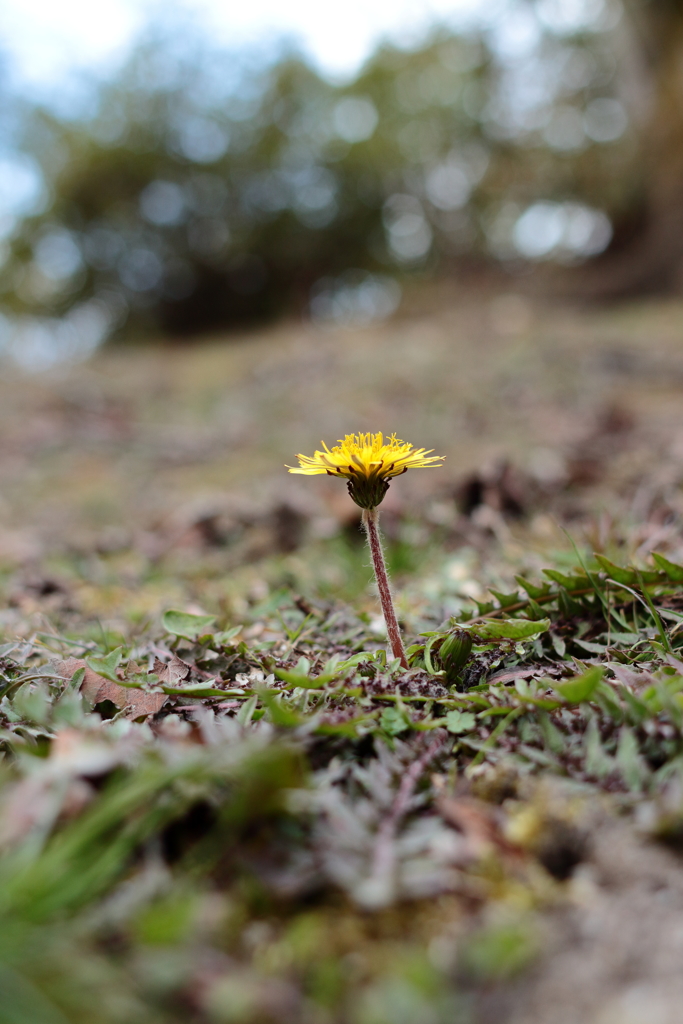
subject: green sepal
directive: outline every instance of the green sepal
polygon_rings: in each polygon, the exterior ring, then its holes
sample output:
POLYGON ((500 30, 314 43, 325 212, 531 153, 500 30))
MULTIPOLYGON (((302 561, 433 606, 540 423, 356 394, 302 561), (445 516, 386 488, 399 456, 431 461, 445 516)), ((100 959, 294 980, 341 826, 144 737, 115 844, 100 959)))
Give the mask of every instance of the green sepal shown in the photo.
POLYGON ((353 501, 360 507, 370 511, 380 505, 389 488, 389 481, 379 476, 366 476, 359 474, 355 474, 347 482, 348 491, 353 501))

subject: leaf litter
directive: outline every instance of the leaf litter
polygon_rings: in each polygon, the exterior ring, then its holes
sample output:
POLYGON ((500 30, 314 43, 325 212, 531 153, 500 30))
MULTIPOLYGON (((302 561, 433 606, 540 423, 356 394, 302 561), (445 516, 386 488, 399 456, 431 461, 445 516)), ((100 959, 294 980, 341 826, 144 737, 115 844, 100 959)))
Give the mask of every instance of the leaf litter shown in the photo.
MULTIPOLYGON (((622 567, 598 555, 571 573, 549 569, 542 584, 520 579, 521 592, 495 592, 493 599, 415 638, 407 671, 394 662, 352 609, 313 601, 262 607, 242 627, 192 612, 167 612, 154 629, 121 644, 86 642, 80 658, 71 638, 50 635, 50 652, 37 634, 2 648, 0 737, 5 755, 0 798, 0 914, 11 943, 0 944, 0 964, 16 989, 2 1020, 28 1020, 22 1006, 49 1006, 55 1020, 86 1020, 94 1005, 80 976, 101 978, 99 1020, 226 1021, 389 1021, 396 998, 433 1020, 486 1020, 495 999, 512 1015, 539 995, 533 985, 515 1002, 515 979, 540 957, 545 942, 568 945, 566 918, 600 882, 602 834, 627 834, 626 847, 670 864, 683 840, 683 638, 678 592, 683 568, 661 555, 648 570, 622 567), (79 948, 64 974, 64 949, 79 948)), ((625 887, 639 885, 632 865, 625 867, 625 887)), ((551 967, 538 985, 551 985, 551 967)))

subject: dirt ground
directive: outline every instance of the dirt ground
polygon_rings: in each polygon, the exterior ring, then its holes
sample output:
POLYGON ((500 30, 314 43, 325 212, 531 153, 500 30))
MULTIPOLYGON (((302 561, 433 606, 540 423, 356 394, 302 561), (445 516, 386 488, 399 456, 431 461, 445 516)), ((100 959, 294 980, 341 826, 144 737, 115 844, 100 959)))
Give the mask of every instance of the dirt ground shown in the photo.
POLYGON ((294 455, 354 430, 383 429, 447 456, 444 471, 407 477, 388 494, 386 509, 418 501, 422 507, 471 472, 491 472, 497 460, 508 460, 540 488, 590 487, 592 512, 611 511, 624 495, 632 504, 618 507, 635 521, 646 515, 654 494, 676 487, 683 462, 683 351, 681 344, 683 305, 677 299, 589 311, 536 303, 515 293, 470 295, 419 297, 398 320, 367 330, 327 330, 307 324, 289 324, 249 336, 203 341, 183 348, 125 347, 104 351, 87 364, 30 377, 5 367, 0 384, 0 429, 1 557, 18 562, 70 545, 123 543, 125 531, 176 531, 206 515, 259 509, 282 500, 319 518, 343 515, 347 500, 333 481, 317 480, 306 488, 283 469, 294 455))

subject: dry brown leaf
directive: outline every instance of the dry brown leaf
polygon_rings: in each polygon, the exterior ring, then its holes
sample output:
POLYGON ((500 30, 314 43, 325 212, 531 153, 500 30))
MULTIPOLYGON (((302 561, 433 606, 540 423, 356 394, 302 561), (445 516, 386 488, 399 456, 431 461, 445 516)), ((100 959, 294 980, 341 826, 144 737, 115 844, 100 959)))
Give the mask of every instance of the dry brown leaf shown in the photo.
POLYGON ((118 708, 125 709, 125 717, 131 719, 150 716, 158 713, 169 698, 165 693, 153 693, 121 686, 103 677, 87 666, 83 659, 69 658, 58 667, 59 674, 71 679, 78 669, 83 668, 85 673, 80 692, 94 705, 110 699, 118 708))
POLYGON ((156 658, 154 664, 153 671, 158 677, 161 683, 171 686, 175 686, 181 681, 187 679, 191 671, 191 666, 178 657, 174 653, 169 663, 163 663, 160 659, 156 658))

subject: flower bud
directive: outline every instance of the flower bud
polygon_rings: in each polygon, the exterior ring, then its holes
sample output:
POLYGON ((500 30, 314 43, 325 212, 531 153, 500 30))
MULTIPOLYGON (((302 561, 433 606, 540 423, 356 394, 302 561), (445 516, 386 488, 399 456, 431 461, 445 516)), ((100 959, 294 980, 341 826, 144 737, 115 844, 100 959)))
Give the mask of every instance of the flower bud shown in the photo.
POLYGON ((442 643, 438 653, 449 684, 454 684, 457 680, 460 673, 469 659, 473 644, 471 634, 465 630, 454 630, 448 634, 442 643))

